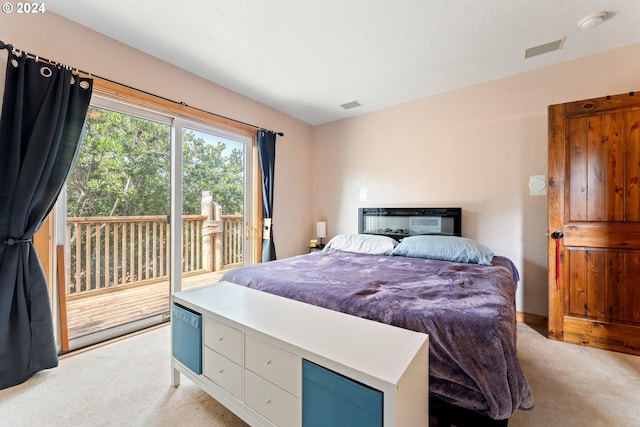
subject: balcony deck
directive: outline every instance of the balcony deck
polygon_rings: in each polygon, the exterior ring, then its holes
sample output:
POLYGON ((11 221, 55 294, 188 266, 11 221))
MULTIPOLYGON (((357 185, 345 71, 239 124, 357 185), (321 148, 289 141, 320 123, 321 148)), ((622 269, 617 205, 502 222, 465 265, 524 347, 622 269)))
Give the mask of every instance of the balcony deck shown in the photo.
MULTIPOLYGON (((69 339, 72 339, 144 318, 169 312, 169 282, 165 280, 131 287, 107 289, 96 292, 89 292, 69 298, 67 302, 67 314, 69 339)), ((222 275, 232 269, 223 269, 223 270, 187 276, 182 279, 182 290, 189 289, 218 282, 222 275)))

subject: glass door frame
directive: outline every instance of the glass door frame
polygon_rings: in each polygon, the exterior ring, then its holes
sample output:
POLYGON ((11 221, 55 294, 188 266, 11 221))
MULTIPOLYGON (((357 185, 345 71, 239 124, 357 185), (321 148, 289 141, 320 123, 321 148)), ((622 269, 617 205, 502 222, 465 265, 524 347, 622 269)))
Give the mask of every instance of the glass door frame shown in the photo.
MULTIPOLYGON (((259 186, 254 180, 259 174, 259 167, 257 163, 257 148, 255 142, 255 134, 243 127, 225 127, 223 122, 220 126, 208 121, 209 117, 203 117, 203 121, 191 120, 180 115, 180 111, 173 111, 161 102, 156 104, 146 99, 139 103, 133 98, 129 96, 121 98, 111 91, 101 92, 99 84, 92 98, 91 105, 100 108, 104 108, 146 119, 171 125, 170 160, 170 232, 171 244, 170 249, 169 294, 180 291, 182 286, 182 220, 174 220, 182 217, 182 132, 184 127, 202 132, 218 135, 244 144, 244 216, 243 263, 248 264, 256 262, 260 251, 259 240, 256 236, 261 228, 261 217, 257 211, 261 208, 259 186)), ((170 317, 170 308, 167 304, 167 313, 110 329, 100 336, 93 335, 88 339, 76 338, 69 343, 69 352, 92 344, 93 338, 98 338, 98 343, 167 321, 170 317)), ((66 245, 66 191, 64 187, 54 209, 54 221, 52 239, 53 265, 57 264, 55 246, 66 245)), ((61 349, 60 322, 53 322, 58 349, 61 349)), ((52 301, 59 302, 57 286, 52 286, 52 301)), ((54 319, 59 319, 59 306, 52 303, 54 319)))
MULTIPOLYGON (((253 153, 254 139, 246 135, 221 128, 211 124, 207 124, 182 118, 176 117, 173 124, 172 131, 171 216, 173 218, 182 218, 182 187, 183 165, 183 144, 182 137, 185 128, 235 141, 244 145, 244 208, 243 259, 245 264, 253 261, 253 245, 251 241, 253 217, 253 153)), ((172 264, 171 279, 172 293, 181 291, 182 283, 181 279, 182 271, 179 264, 172 263, 175 258, 181 257, 182 245, 182 223, 171 220, 171 234, 172 238, 171 247, 172 264)))
MULTIPOLYGON (((69 340, 69 351, 76 350, 163 323, 169 319, 169 305, 166 312, 116 326, 97 332, 75 338, 69 340)), ((174 120, 171 115, 162 113, 127 102, 110 97, 94 93, 89 106, 105 109, 170 126, 173 132, 174 120)), ((58 245, 69 245, 66 241, 67 197, 65 185, 62 190, 54 209, 54 248, 58 245)), ((56 341, 60 341, 60 327, 59 322, 55 322, 56 341)), ((175 259, 171 258, 169 266, 172 272, 174 269, 175 259)), ((59 318, 57 303, 54 317, 59 318)), ((172 287, 171 283, 166 292, 170 295, 172 287)), ((173 150, 173 139, 171 139, 169 150, 173 150)), ((55 300, 59 301, 59 295, 55 295, 55 300)), ((65 273, 66 281, 70 280, 65 273)), ((59 285, 53 289, 60 289, 59 285)), ((173 175, 169 178, 173 181, 173 175)))

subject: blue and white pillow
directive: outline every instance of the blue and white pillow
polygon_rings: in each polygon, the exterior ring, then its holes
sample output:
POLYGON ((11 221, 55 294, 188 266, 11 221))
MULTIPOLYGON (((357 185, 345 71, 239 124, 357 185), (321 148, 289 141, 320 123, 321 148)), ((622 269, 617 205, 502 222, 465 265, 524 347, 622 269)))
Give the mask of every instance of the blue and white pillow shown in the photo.
POLYGON ((424 235, 412 236, 403 239, 400 243, 391 253, 391 255, 440 260, 464 263, 474 263, 484 265, 491 265, 491 261, 495 254, 487 247, 471 239, 454 236, 424 235))

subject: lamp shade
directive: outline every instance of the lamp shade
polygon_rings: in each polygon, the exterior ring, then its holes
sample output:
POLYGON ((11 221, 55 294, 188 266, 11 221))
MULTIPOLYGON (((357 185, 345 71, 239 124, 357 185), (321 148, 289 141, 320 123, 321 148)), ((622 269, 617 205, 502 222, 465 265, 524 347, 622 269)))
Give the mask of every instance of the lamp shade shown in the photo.
POLYGON ((316 222, 316 236, 319 238, 325 238, 326 236, 326 222, 324 221, 320 221, 316 222))

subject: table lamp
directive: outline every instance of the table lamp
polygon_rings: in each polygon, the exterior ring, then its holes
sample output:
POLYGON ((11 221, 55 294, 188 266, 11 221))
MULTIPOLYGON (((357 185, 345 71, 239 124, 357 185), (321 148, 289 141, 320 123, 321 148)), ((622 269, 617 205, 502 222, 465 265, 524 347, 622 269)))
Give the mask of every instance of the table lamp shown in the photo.
POLYGON ((316 236, 320 239, 319 248, 319 249, 323 249, 325 245, 324 246, 323 240, 326 236, 326 222, 324 221, 319 221, 317 222, 316 223, 316 236))

